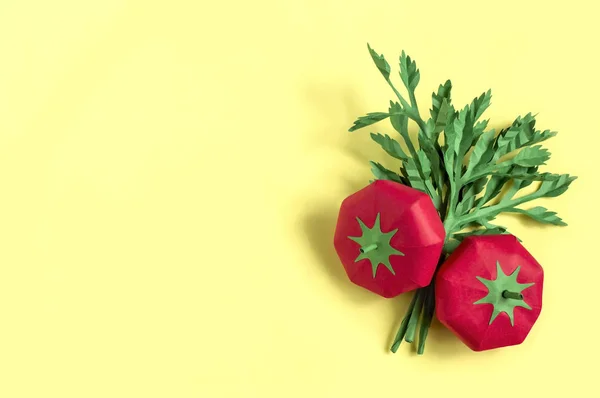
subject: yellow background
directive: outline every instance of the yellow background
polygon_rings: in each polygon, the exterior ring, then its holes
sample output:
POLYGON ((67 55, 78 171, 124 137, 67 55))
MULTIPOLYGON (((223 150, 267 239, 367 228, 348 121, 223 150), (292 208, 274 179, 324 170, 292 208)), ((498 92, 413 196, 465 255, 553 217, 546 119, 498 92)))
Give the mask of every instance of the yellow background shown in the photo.
MULTIPOLYGON (((597 154, 600 149, 597 6, 586 0, 553 3, 546 1, 272 1, 1 1, 0 12, 0 397, 207 397, 358 397, 443 396, 478 397, 533 396, 537 392, 597 396, 596 371, 587 363, 598 358, 598 258, 597 154), (407 304, 407 297, 385 300, 354 286, 346 278, 331 245, 339 201, 368 182, 370 158, 390 163, 364 131, 347 133, 354 119, 367 112, 385 111, 392 95, 367 54, 366 42, 387 56, 397 78, 397 57, 402 49, 418 61, 422 76, 417 95, 423 112, 430 108, 430 93, 448 77, 454 82, 454 102, 462 105, 490 87, 494 93, 489 114, 493 127, 502 127, 519 114, 538 113, 539 127, 560 131, 548 144, 554 155, 546 170, 580 176, 564 196, 536 203, 560 212, 570 227, 540 227, 513 217, 502 219, 546 268, 545 307, 541 317, 523 346, 475 354, 435 323, 422 358, 407 344, 394 356, 387 351, 407 304)), ((390 133, 389 122, 371 128, 390 133)))

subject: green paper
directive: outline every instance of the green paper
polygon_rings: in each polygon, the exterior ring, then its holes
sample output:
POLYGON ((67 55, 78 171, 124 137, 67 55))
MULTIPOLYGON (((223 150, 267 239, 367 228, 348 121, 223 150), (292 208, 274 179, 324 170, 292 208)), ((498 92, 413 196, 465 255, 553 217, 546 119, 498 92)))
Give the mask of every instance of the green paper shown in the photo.
POLYGON ((375 133, 371 133, 371 138, 382 147, 386 153, 395 158, 403 161, 407 161, 408 157, 404 152, 400 145, 400 143, 392 138, 386 134, 375 133))
POLYGON ((420 80, 420 73, 416 65, 415 61, 412 60, 410 56, 407 56, 405 52, 402 51, 399 62, 400 66, 400 73, 401 79, 406 87, 410 92, 414 92, 420 80))
POLYGON ((509 317, 512 326, 514 326, 514 308, 521 307, 531 310, 531 307, 521 298, 509 298, 517 295, 521 296, 522 291, 534 285, 534 283, 528 283, 522 284, 517 282, 518 275, 520 271, 520 266, 515 269, 511 275, 505 275, 499 262, 497 262, 497 274, 496 279, 490 280, 477 276, 476 278, 488 288, 488 294, 483 298, 475 302, 474 305, 483 304, 489 304, 493 305, 493 311, 489 323, 490 325, 495 320, 500 313, 506 313, 509 317))
POLYGON ((408 126, 409 117, 403 112, 401 105, 394 101, 390 101, 390 105, 388 109, 390 115, 390 121, 394 129, 402 136, 408 146, 412 144, 409 137, 408 126))
MULTIPOLYGON (((423 171, 420 172, 416 162, 412 157, 406 161, 405 168, 406 173, 405 174, 408 178, 411 187, 424 192, 427 192, 423 175, 421 174, 425 172, 423 171)), ((425 167, 429 168, 429 164, 425 167)))
POLYGON ((360 253, 355 262, 365 259, 369 260, 371 264, 373 273, 373 278, 375 278, 378 267, 381 263, 395 276, 395 272, 390 263, 390 256, 395 255, 405 256, 404 254, 391 246, 390 241, 399 229, 384 233, 381 229, 380 222, 380 213, 378 213, 376 219, 372 228, 367 227, 361 219, 356 217, 362 231, 362 236, 358 237, 347 237, 360 245, 360 253))
POLYGON ((419 318, 421 317, 423 300, 427 292, 426 290, 419 290, 415 293, 416 297, 416 303, 414 308, 410 316, 405 337, 405 342, 411 343, 414 341, 416 330, 419 318))
POLYGON ((475 122, 480 118, 490 105, 491 99, 491 89, 479 95, 481 96, 474 98, 470 105, 469 110, 471 113, 472 121, 475 122))
POLYGON ((371 170, 376 179, 383 180, 389 180, 397 182, 408 185, 408 179, 386 168, 380 164, 376 162, 371 161, 371 170))
POLYGON ((468 167, 465 175, 468 176, 472 173, 473 169, 481 165, 485 165, 492 159, 493 155, 493 148, 492 146, 495 134, 495 130, 491 130, 482 134, 477 142, 471 155, 468 163, 468 167))
POLYGON ((417 350, 417 355, 422 355, 424 352, 425 344, 430 326, 432 322, 435 311, 435 291, 432 285, 428 285, 429 289, 426 290, 426 294, 423 305, 423 309, 422 320, 419 332, 419 340, 417 350))
POLYGON ((558 217, 556 212, 550 211, 545 208, 540 206, 537 206, 530 209, 526 210, 518 208, 510 208, 505 211, 523 214, 528 216, 538 222, 556 225, 563 226, 568 225, 559 217, 558 217))
POLYGON ((415 307, 417 303, 417 299, 420 291, 417 291, 414 295, 402 321, 391 347, 391 351, 394 353, 396 352, 404 339, 408 328, 408 324, 415 307))
POLYGON ((514 158, 512 163, 526 167, 544 165, 546 161, 550 158, 550 154, 547 149, 542 148, 540 145, 529 147, 522 149, 514 158))
POLYGON ((433 138, 436 142, 440 133, 444 130, 449 112, 450 112, 451 96, 452 84, 450 80, 447 80, 444 84, 439 86, 437 92, 432 93, 432 107, 430 111, 431 120, 434 122, 433 138))
POLYGON ((465 187, 462 199, 457 205, 456 210, 454 214, 461 215, 470 210, 474 206, 476 196, 483 190, 486 184, 487 180, 486 178, 482 178, 477 180, 470 184, 465 187))
POLYGON ((383 76, 386 80, 389 80, 390 72, 390 66, 383 55, 378 54, 376 51, 371 48, 369 44, 367 44, 370 54, 375 64, 383 76))
POLYGON ((372 112, 374 113, 369 113, 365 116, 359 117, 354 123, 354 125, 348 130, 351 132, 364 127, 371 125, 387 118, 390 116, 388 113, 376 112, 372 112))

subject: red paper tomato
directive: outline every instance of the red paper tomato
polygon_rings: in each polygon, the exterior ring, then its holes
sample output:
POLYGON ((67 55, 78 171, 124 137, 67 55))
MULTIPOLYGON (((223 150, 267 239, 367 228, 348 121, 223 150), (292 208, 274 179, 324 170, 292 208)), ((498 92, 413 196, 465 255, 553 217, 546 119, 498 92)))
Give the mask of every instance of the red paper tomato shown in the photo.
POLYGON ((468 236, 442 265, 436 278, 436 313, 439 320, 452 331, 468 346, 475 351, 480 351, 519 344, 523 342, 539 316, 542 308, 543 269, 530 253, 521 245, 517 238, 511 235, 468 236))
POLYGON ((350 280, 354 283, 389 299, 404 292, 428 285, 431 281, 444 244, 445 232, 438 214, 429 196, 422 192, 395 182, 384 180, 378 180, 346 198, 341 205, 334 240, 334 246, 350 280))

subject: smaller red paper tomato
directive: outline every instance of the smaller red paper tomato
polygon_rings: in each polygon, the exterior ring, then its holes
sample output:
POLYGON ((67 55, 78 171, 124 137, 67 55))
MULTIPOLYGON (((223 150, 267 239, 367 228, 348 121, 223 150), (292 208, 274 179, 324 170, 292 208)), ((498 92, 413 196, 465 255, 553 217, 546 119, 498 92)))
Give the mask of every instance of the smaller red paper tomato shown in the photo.
POLYGON ((513 235, 468 236, 443 264, 438 272, 435 283, 436 305, 436 314, 441 323, 450 329, 468 346, 475 351, 480 351, 520 344, 524 341, 540 314, 542 308, 543 268, 513 235))
POLYGON ((377 180, 345 199, 341 205, 334 237, 334 246, 349 278, 352 282, 386 298, 394 297, 404 292, 426 286, 430 283, 438 262, 445 238, 445 231, 438 214, 429 196, 422 192, 395 182, 384 180, 377 180))

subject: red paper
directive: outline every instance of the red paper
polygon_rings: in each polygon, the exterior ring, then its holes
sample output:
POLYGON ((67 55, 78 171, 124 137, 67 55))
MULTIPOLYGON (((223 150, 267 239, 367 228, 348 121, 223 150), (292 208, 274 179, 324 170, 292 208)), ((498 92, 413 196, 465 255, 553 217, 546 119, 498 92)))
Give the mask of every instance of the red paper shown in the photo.
POLYGON ((542 306, 543 270, 541 266, 513 235, 509 235, 468 236, 456 250, 452 253, 439 270, 436 280, 436 314, 439 320, 452 331, 468 346, 475 351, 479 351, 520 344, 524 341, 540 314, 542 306), (507 312, 502 312, 490 323, 495 305, 487 303, 473 304, 486 296, 490 290, 477 277, 492 280, 497 278, 497 263, 499 263, 505 275, 510 275, 520 266, 516 281, 523 284, 534 283, 521 292, 524 302, 532 308, 514 307, 513 317, 514 327, 507 312))
POLYGON ((348 276, 352 282, 384 297, 390 298, 411 290, 426 286, 430 283, 439 259, 445 238, 445 231, 438 214, 429 196, 422 192, 395 182, 384 180, 378 180, 343 200, 341 205, 334 240, 334 245, 348 276), (360 245, 348 237, 361 236, 362 232, 357 217, 370 228, 374 226, 378 214, 380 214, 381 231, 385 233, 398 229, 390 241, 391 246, 405 255, 390 255, 389 260, 395 275, 383 265, 378 266, 374 278, 371 261, 365 258, 355 262, 360 253, 360 245))

